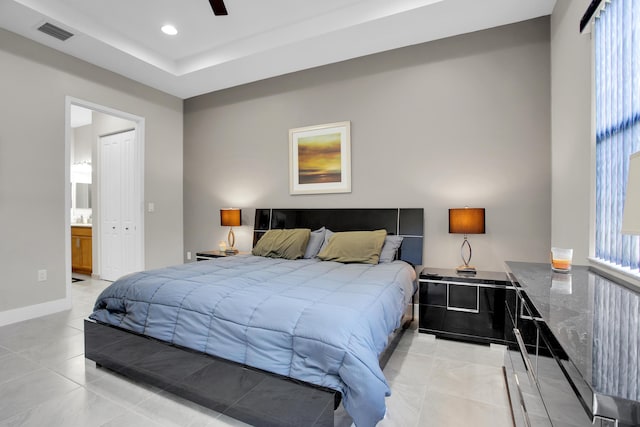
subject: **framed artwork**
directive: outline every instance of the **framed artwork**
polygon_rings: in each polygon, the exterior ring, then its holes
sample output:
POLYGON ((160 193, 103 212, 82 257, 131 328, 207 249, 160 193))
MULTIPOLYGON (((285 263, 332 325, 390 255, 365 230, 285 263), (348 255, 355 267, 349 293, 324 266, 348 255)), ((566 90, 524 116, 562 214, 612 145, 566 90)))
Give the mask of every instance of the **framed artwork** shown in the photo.
POLYGON ((289 129, 290 195, 300 194, 342 193, 351 192, 350 129, 350 121, 340 122, 299 128, 289 129))

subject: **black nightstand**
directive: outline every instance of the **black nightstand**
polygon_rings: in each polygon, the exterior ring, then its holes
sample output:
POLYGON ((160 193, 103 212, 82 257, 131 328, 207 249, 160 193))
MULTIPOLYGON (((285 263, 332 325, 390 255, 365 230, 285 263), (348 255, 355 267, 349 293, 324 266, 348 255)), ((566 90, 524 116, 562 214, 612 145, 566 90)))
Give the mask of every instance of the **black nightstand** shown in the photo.
POLYGON ((507 337, 505 333, 505 303, 508 293, 516 293, 505 273, 480 271, 473 275, 458 273, 453 269, 424 268, 419 277, 419 331, 446 338, 482 343, 490 343, 505 344, 507 337))
POLYGON ((215 258, 219 258, 237 255, 238 254, 247 254, 250 252, 228 252, 216 250, 209 251, 196 252, 196 261, 200 261, 207 260, 215 258))

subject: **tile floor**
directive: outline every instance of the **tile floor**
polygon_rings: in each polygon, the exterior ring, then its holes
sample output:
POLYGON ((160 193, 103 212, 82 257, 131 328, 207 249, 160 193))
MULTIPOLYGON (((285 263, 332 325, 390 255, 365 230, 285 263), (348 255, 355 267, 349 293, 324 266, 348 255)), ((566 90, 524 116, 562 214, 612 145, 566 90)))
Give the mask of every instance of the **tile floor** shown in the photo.
MULTIPOLYGON (((0 328, 0 426, 80 426, 119 426, 170 426, 193 427, 240 426, 244 424, 225 416, 151 387, 139 385, 111 372, 96 368, 94 363, 84 358, 83 320, 90 312, 96 296, 109 282, 90 279, 72 284, 74 309, 0 328)), ((385 368, 385 373, 392 389, 392 396, 387 399, 387 417, 380 423, 379 427, 408 426, 484 426, 499 427, 511 425, 507 398, 501 370, 504 349, 440 340, 411 329, 406 332, 385 368)), ((349 427, 352 421, 340 407, 336 413, 336 426, 349 427)))

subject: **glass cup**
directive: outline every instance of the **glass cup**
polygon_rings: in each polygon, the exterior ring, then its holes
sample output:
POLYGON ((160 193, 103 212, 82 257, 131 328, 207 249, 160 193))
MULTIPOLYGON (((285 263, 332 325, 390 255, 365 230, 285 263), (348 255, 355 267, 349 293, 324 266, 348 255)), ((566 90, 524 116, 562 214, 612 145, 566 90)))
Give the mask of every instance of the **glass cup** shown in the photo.
POLYGON ((562 248, 552 247, 551 252, 551 262, 552 270, 556 272, 570 272, 571 268, 573 249, 568 249, 562 248))

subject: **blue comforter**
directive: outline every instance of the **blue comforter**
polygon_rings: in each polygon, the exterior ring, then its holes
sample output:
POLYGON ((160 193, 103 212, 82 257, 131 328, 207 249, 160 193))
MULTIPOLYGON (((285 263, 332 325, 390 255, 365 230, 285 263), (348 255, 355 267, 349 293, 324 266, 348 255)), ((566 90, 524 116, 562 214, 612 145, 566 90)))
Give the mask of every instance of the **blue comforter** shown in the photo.
POLYGON ((402 313, 413 292, 414 270, 402 261, 376 265, 300 260, 293 261, 250 256, 235 256, 138 273, 123 277, 104 290, 97 300, 91 319, 118 326, 168 342, 275 373, 337 390, 342 393, 344 405, 358 427, 374 426, 385 414, 385 397, 391 393, 378 362, 378 356, 386 345, 388 336, 399 324, 402 313))

